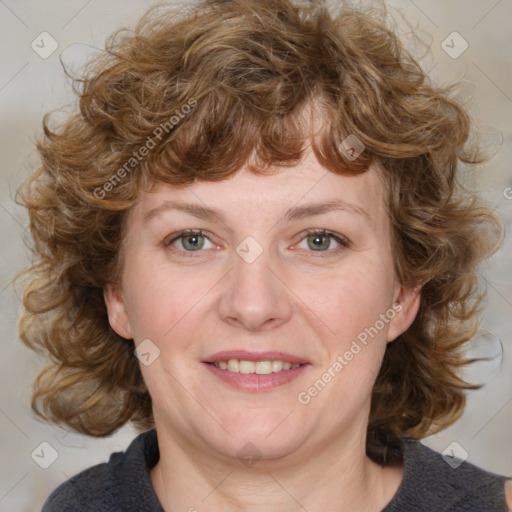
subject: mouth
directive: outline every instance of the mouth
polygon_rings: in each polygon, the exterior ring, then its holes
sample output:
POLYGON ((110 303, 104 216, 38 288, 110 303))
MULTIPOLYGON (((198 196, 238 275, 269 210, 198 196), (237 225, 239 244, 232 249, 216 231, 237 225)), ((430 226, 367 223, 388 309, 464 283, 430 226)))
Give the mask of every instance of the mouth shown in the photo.
POLYGON ((207 363, 223 370, 234 373, 266 375, 298 368, 303 365, 299 363, 292 363, 288 361, 274 360, 253 361, 240 359, 230 359, 207 363))
POLYGON ((299 376, 310 363, 304 359, 293 355, 280 352, 264 352, 256 353, 244 351, 225 351, 213 355, 202 361, 212 374, 231 386, 250 391, 258 391, 269 390, 287 384, 299 376))

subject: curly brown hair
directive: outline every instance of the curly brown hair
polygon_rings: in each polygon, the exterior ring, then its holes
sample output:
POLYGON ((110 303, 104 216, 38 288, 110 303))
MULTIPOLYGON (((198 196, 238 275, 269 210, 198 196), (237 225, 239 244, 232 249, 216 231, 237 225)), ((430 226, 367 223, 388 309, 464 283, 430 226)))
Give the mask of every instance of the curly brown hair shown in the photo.
POLYGON ((198 180, 217 181, 228 178, 250 162, 253 172, 264 173, 272 166, 291 166, 298 163, 309 146, 322 165, 336 174, 364 173, 372 162, 379 162, 385 182, 398 280, 422 288, 420 311, 409 329, 388 346, 374 389, 367 438, 367 454, 381 462, 391 461, 388 448, 400 437, 421 438, 454 422, 464 410, 466 384, 459 372, 469 362, 463 350, 476 331, 479 300, 476 264, 497 249, 502 229, 499 218, 459 184, 455 175, 460 162, 476 163, 475 145, 469 146, 470 120, 464 109, 443 89, 433 85, 412 56, 403 47, 395 32, 374 14, 343 7, 334 11, 315 1, 301 6, 288 0, 208 0, 183 12, 161 7, 148 11, 133 32, 118 32, 108 40, 106 51, 89 64, 77 85, 79 109, 58 126, 51 128, 47 116, 38 146, 42 163, 20 189, 20 203, 28 208, 35 260, 25 274, 24 313, 19 323, 22 342, 50 359, 36 380, 32 406, 39 416, 92 436, 107 436, 130 420, 143 429, 152 426, 151 400, 141 375, 133 344, 118 336, 110 326, 102 292, 107 283, 118 282, 124 218, 140 192, 162 182, 179 186, 198 180), (309 105, 321 112, 322 128, 312 135, 299 115, 309 105), (343 141, 351 134, 364 144, 365 151, 355 160, 343 150, 343 141))

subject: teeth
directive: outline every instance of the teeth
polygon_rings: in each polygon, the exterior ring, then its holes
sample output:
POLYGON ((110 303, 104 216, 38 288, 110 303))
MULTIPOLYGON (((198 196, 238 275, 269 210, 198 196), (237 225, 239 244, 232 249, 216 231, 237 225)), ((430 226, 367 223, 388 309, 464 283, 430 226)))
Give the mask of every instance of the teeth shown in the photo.
POLYGON ((272 373, 273 369, 272 368, 272 361, 260 361, 255 364, 255 373, 258 374, 268 374, 272 373))
POLYGON ((283 370, 288 370, 297 368, 302 365, 279 360, 268 360, 255 362, 253 361, 231 359, 227 361, 221 361, 213 363, 217 368, 237 373, 248 374, 262 374, 260 375, 275 373, 279 372, 283 370))
POLYGON ((240 368, 240 373, 247 374, 255 373, 255 363, 251 361, 249 361, 241 360, 239 364, 240 368))
POLYGON ((276 361, 272 361, 272 372, 278 372, 282 370, 283 368, 283 362, 279 360, 274 360, 276 361))
POLYGON ((232 359, 227 362, 227 370, 233 372, 237 372, 237 374, 240 370, 240 364, 238 360, 232 359))

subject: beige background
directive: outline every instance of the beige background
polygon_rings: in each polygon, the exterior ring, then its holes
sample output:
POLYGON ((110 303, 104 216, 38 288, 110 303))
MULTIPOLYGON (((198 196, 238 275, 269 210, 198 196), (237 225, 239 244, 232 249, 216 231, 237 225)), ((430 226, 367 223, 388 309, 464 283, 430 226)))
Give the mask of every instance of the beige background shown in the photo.
MULTIPOLYGON (((148 0, 111 0, 105 1, 65 0, 0 0, 0 99, 1 125, 0 239, 3 243, 0 255, 1 356, 0 361, 0 512, 38 511, 49 492, 60 483, 83 468, 107 459, 112 451, 124 449, 135 434, 129 427, 107 440, 88 439, 36 421, 29 411, 30 384, 38 368, 38 359, 17 341, 16 324, 21 302, 11 284, 14 273, 27 264, 29 258, 23 244, 27 222, 24 212, 12 202, 16 188, 38 160, 34 150, 34 138, 40 128, 42 115, 51 109, 67 104, 72 98, 69 81, 65 80, 58 55, 74 70, 93 47, 102 47, 106 35, 121 25, 131 25, 152 2, 148 0), (31 42, 45 30, 58 42, 59 48, 45 60, 31 48, 31 42), (58 457, 48 469, 41 469, 30 456, 42 442, 47 442, 54 448, 58 457)), ((470 108, 487 145, 498 150, 492 161, 464 179, 476 186, 487 203, 500 213, 510 228, 512 217, 512 192, 511 151, 512 115, 512 0, 394 0, 387 3, 404 15, 413 31, 423 37, 431 47, 432 55, 423 62, 436 81, 445 84, 462 79, 461 96, 470 108), (443 40, 453 55, 467 41, 468 49, 455 59, 441 47, 443 40)), ((470 394, 466 413, 455 426, 426 441, 441 452, 455 441, 468 453, 468 460, 489 470, 512 476, 512 300, 511 237, 507 234, 503 247, 481 271, 482 279, 488 283, 488 297, 482 317, 483 327, 491 331, 475 345, 475 354, 496 354, 501 339, 505 352, 504 361, 481 364, 467 375, 489 381, 483 389, 470 394)), ((407 30, 395 12, 405 38, 407 30)))

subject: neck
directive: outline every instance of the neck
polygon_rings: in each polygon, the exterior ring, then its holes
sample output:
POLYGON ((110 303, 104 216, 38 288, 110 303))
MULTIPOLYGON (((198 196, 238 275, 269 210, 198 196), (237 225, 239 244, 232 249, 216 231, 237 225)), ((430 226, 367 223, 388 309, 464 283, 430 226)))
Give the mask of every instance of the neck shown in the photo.
POLYGON ((228 512, 261 512, 275 509, 285 512, 301 510, 333 510, 333 503, 338 512, 353 511, 376 512, 382 510, 397 491, 403 477, 402 467, 383 468, 366 457, 364 436, 340 436, 333 444, 304 447, 289 456, 276 459, 261 459, 249 468, 235 458, 229 458, 198 448, 198 443, 192 443, 157 426, 160 459, 151 472, 151 480, 157 496, 166 511, 176 510, 210 512, 221 510, 228 512))

